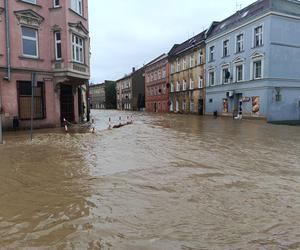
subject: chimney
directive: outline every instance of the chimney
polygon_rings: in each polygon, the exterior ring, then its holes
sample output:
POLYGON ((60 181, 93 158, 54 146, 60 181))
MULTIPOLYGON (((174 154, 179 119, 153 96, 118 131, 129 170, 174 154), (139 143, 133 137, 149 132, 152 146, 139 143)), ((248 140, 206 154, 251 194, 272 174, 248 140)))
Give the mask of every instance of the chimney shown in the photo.
POLYGON ((135 67, 132 68, 132 73, 136 72, 135 71, 135 67))

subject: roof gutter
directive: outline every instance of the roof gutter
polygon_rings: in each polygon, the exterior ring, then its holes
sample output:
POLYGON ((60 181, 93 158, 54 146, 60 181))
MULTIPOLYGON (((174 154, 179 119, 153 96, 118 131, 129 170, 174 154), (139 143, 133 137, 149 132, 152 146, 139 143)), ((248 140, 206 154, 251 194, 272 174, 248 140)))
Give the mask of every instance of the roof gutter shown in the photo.
POLYGON ((6 38, 6 52, 7 74, 4 78, 6 80, 9 82, 10 82, 11 78, 11 57, 10 42, 9 27, 10 29, 9 17, 8 0, 5 0, 5 20, 6 38))

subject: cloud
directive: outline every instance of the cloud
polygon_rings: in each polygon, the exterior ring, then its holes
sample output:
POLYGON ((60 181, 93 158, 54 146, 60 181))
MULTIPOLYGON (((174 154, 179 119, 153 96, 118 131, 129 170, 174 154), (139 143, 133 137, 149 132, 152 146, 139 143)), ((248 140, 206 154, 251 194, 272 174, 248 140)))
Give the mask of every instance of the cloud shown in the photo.
MULTIPOLYGON (((199 33, 209 26, 212 21, 217 20, 222 20, 235 12, 236 8, 236 0, 213 0, 209 1, 197 0, 153 0, 149 1, 131 0, 112 0, 108 1, 100 0, 89 0, 89 15, 92 57, 91 58, 91 82, 102 82, 107 79, 112 80, 116 80, 131 71, 132 67, 140 67, 156 57, 163 53, 167 53, 175 43, 180 43, 193 36, 199 33)), ((238 0, 244 7, 253 2, 253 0, 238 0)))

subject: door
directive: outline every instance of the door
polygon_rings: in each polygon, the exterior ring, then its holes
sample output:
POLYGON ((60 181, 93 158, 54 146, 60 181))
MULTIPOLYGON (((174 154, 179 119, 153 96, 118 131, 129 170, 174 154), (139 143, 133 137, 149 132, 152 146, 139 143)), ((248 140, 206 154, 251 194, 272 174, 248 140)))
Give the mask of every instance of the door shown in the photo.
POLYGON ((74 122, 74 99, 73 95, 72 86, 70 85, 66 85, 62 84, 61 86, 60 93, 60 100, 61 118, 62 123, 64 118, 68 121, 70 122, 74 122))
POLYGON ((199 99, 198 102, 198 114, 202 116, 204 115, 204 100, 203 99, 199 99))

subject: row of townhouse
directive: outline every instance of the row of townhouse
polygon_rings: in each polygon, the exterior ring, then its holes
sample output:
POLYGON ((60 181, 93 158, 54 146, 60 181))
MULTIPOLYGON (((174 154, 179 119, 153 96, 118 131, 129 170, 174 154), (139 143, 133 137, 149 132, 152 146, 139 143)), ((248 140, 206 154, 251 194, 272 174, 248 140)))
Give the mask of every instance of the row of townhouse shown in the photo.
POLYGON ((105 82, 98 84, 90 84, 89 88, 90 106, 93 109, 115 109, 116 107, 116 85, 114 81, 112 81, 106 80, 105 82))
MULTIPOLYGON (((180 44, 175 44, 167 55, 163 54, 146 65, 142 68, 144 77, 145 93, 145 106, 147 112, 164 112, 210 114, 216 113, 226 116, 236 116, 240 114, 247 117, 254 117, 266 119, 270 122, 300 122, 300 2, 295 0, 259 0, 220 22, 213 22, 208 29, 180 44)), ((130 77, 122 79, 124 87, 128 81, 128 93, 119 86, 118 95, 119 104, 117 108, 132 110, 131 104, 126 104, 126 99, 131 99, 130 84, 134 85, 130 77)))
POLYGON ((4 127, 10 129, 13 125, 13 120, 18 120, 20 127, 28 127, 31 115, 31 97, 33 93, 34 105, 33 113, 34 121, 34 127, 51 127, 60 126, 64 117, 71 122, 78 122, 89 119, 88 90, 88 83, 90 76, 90 41, 88 27, 88 0, 51 0, 47 1, 37 0, 0 0, 0 96, 2 100, 2 116, 4 127), (36 74, 36 83, 32 91, 31 81, 34 74, 36 74))

